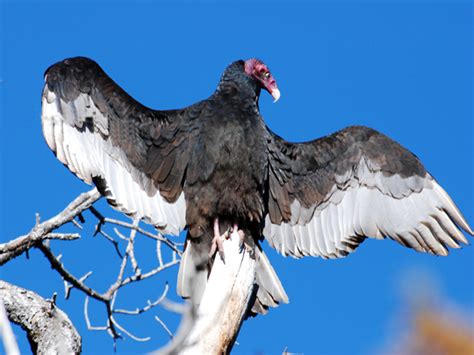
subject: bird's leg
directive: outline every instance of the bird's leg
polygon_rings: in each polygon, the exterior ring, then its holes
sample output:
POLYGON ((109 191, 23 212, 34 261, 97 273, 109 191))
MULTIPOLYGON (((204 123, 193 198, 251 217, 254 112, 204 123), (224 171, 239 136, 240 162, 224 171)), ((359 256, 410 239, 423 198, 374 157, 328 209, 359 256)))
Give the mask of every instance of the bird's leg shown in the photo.
POLYGON ((215 218, 214 223, 214 237, 212 241, 211 249, 208 257, 212 257, 216 251, 217 250, 223 262, 225 263, 225 257, 223 244, 224 240, 229 238, 229 230, 225 231, 222 235, 220 233, 219 222, 218 218, 215 218))

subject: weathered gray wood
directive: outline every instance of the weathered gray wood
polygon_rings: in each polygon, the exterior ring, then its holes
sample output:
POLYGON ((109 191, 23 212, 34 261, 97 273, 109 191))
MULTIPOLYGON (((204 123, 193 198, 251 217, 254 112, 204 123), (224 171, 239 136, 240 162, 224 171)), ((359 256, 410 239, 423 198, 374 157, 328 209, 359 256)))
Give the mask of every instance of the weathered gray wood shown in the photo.
POLYGON ((0 280, 0 299, 2 300, 9 319, 13 322, 20 325, 27 333, 30 344, 33 352, 37 354, 78 354, 81 350, 81 337, 66 314, 61 310, 51 301, 46 300, 33 292, 0 280))
POLYGON ((224 242, 225 265, 219 256, 216 256, 208 282, 196 316, 196 320, 182 348, 179 352, 183 354, 220 354, 229 352, 234 343, 245 315, 253 289, 255 280, 256 262, 245 249, 241 251, 240 240, 238 233, 233 233, 230 239, 224 242))

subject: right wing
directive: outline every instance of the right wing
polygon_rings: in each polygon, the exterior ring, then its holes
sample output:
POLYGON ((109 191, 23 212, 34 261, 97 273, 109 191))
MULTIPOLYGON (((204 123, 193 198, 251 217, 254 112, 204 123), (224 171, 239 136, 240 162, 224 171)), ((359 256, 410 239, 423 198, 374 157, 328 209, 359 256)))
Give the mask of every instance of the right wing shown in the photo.
POLYGON ((368 236, 377 239, 389 238, 418 251, 439 255, 448 255, 448 247, 459 248, 461 243, 468 243, 461 230, 473 235, 472 230, 450 197, 426 170, 416 156, 388 137, 370 128, 354 126, 346 128, 329 136, 305 143, 289 143, 271 133, 268 146, 270 166, 268 215, 265 224, 264 235, 270 245, 282 254, 298 258, 309 255, 330 258, 344 257, 355 250, 368 236))
POLYGON ((199 109, 199 104, 186 109, 173 111, 158 111, 147 108, 136 101, 123 90, 92 60, 81 57, 67 59, 52 66, 45 73, 45 84, 42 97, 42 130, 47 143, 60 161, 72 172, 88 184, 94 183, 113 207, 135 218, 142 218, 156 227, 164 233, 177 235, 185 226, 185 200, 183 190, 184 177, 194 130, 192 119, 199 109))

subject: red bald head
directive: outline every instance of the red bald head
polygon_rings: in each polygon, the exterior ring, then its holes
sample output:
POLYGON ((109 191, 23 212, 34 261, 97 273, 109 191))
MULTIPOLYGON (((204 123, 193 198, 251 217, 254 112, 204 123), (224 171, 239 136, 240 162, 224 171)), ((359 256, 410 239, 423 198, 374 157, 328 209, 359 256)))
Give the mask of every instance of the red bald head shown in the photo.
POLYGON ((267 66, 261 61, 254 58, 252 58, 245 61, 245 70, 246 74, 253 78, 261 87, 269 92, 273 97, 275 103, 280 97, 280 91, 278 90, 276 82, 269 70, 267 66))

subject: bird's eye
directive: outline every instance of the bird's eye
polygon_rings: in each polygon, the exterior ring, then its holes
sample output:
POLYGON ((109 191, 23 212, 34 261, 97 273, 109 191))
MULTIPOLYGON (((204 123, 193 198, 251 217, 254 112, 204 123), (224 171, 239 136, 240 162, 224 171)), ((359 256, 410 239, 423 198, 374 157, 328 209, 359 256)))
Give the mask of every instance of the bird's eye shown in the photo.
POLYGON ((264 72, 263 75, 265 78, 269 78, 270 77, 270 73, 267 71, 268 72, 264 72))

